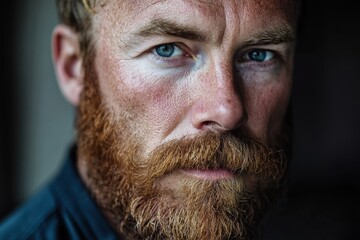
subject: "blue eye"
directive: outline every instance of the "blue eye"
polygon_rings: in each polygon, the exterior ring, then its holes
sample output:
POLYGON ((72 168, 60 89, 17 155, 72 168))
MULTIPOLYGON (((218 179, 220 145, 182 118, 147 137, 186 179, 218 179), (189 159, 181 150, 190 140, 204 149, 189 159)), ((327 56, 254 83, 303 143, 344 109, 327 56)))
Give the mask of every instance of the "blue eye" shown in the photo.
POLYGON ((272 60, 274 57, 274 53, 270 51, 259 49, 255 49, 250 51, 246 54, 245 59, 252 61, 261 62, 272 60))
POLYGON ((159 46, 155 48, 156 54, 162 57, 166 57, 166 58, 170 57, 174 54, 175 50, 175 45, 173 44, 165 44, 163 45, 159 45, 159 46))
POLYGON ((174 58, 186 55, 186 53, 179 47, 174 43, 167 43, 169 44, 165 44, 159 45, 153 48, 152 52, 158 56, 164 58, 174 58))

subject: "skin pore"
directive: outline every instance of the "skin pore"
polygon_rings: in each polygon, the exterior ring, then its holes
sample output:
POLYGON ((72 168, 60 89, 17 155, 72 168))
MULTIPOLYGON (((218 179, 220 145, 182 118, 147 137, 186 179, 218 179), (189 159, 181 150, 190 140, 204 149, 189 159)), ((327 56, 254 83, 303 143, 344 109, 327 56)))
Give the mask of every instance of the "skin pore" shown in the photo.
POLYGON ((121 234, 136 239, 252 239, 256 237, 261 218, 278 191, 286 168, 283 137, 284 120, 289 100, 293 59, 294 25, 291 1, 283 0, 264 1, 244 0, 124 1, 110 0, 105 4, 98 4, 94 9, 96 13, 93 18, 93 36, 94 54, 85 57, 88 64, 84 66, 84 84, 79 100, 77 129, 79 141, 78 167, 81 176, 115 229, 121 234))

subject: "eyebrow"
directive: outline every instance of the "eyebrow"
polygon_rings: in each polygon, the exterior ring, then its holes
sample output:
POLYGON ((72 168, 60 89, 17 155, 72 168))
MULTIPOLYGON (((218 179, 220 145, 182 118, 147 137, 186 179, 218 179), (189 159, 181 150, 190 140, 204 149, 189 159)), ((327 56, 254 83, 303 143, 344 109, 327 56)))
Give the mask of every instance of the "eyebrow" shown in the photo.
POLYGON ((162 19, 155 19, 152 21, 147 25, 143 28, 141 28, 136 34, 135 32, 135 36, 145 37, 150 37, 156 35, 164 35, 177 37, 200 42, 205 42, 209 40, 204 33, 199 32, 189 28, 188 26, 162 19))
POLYGON ((292 43, 295 41, 296 37, 294 31, 288 28, 279 27, 275 27, 266 30, 255 35, 246 40, 241 43, 241 48, 244 48, 257 45, 275 45, 283 43, 292 43))
MULTIPOLYGON (((150 23, 139 29, 139 30, 132 34, 132 41, 123 41, 128 47, 134 45, 137 41, 133 39, 142 38, 149 38, 149 37, 162 35, 165 36, 170 36, 201 42, 208 42, 212 40, 205 33, 194 29, 187 25, 182 24, 173 22, 169 20, 161 19, 153 19, 150 23)), ((266 45, 275 45, 283 43, 291 43, 295 41, 296 37, 294 32, 292 29, 284 27, 273 27, 260 32, 253 35, 246 39, 240 44, 240 48, 245 48, 253 46, 266 45)))

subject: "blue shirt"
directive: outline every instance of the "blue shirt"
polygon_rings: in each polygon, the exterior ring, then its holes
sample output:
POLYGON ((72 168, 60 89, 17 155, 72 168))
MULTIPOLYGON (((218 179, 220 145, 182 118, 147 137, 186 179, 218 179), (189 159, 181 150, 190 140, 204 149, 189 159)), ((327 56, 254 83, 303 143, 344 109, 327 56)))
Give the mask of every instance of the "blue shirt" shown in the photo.
POLYGON ((59 174, 54 180, 17 210, 0 224, 0 240, 37 239, 97 239, 106 240, 119 239, 116 233, 110 226, 82 182, 78 174, 75 166, 76 154, 76 149, 72 148, 66 162, 59 174))

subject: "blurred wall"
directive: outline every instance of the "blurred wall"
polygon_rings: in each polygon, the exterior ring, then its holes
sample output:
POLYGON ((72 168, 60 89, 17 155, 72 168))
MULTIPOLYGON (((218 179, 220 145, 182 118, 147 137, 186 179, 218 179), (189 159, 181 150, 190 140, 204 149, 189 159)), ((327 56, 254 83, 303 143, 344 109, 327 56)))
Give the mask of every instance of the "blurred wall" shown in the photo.
POLYGON ((16 92, 17 97, 16 101, 18 124, 18 137, 14 153, 16 158, 15 181, 15 197, 20 203, 32 194, 54 174, 65 156, 65 151, 71 142, 73 134, 73 109, 64 99, 59 91, 54 73, 51 56, 51 33, 58 20, 54 1, 44 0, 22 0, 15 12, 17 19, 13 51, 14 55, 15 78, 17 83, 16 92))

